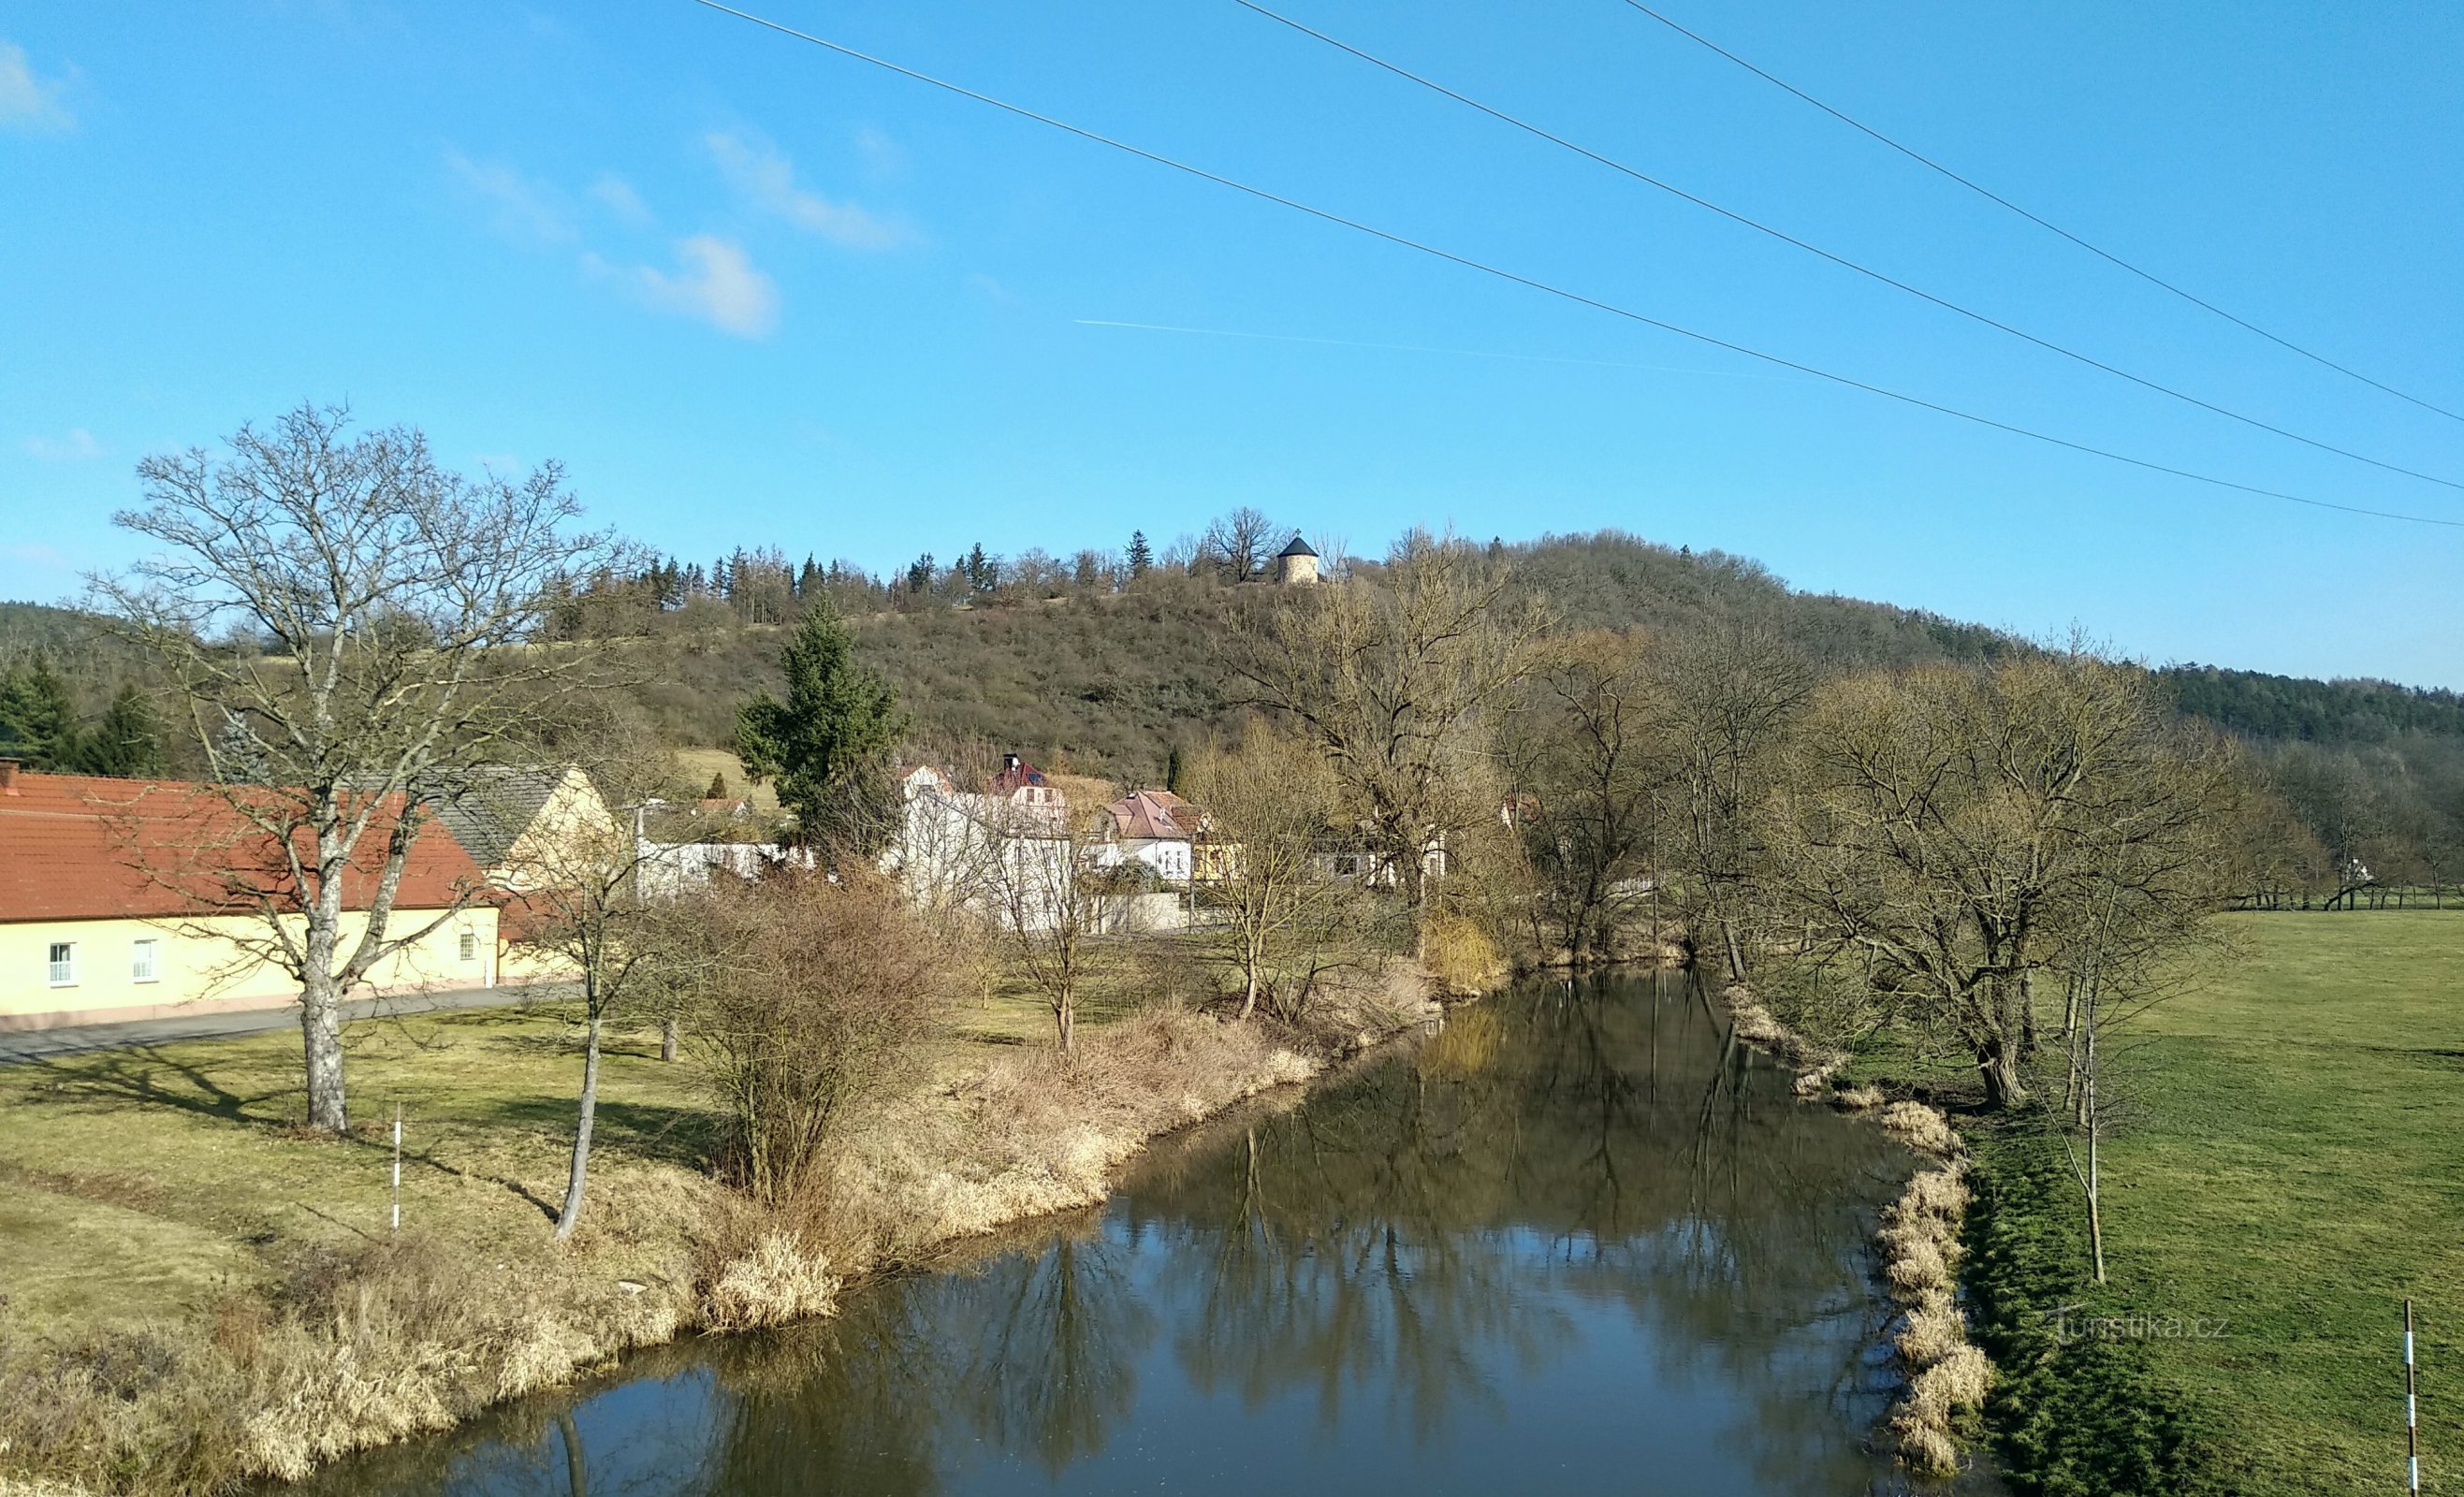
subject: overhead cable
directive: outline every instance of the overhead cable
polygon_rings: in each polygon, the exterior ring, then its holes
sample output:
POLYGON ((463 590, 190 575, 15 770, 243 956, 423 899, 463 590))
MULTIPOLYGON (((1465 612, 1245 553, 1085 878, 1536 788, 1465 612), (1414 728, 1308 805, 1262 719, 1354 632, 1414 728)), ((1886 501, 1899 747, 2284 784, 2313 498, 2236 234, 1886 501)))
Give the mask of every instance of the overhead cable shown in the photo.
POLYGON ((1883 145, 2049 232, 2174 297, 2313 363, 2432 413, 2464 423, 2464 415, 2371 377, 2244 319, 2043 217, 1771 73, 1639 0, 1623 0, 1634 10, 1883 145))
POLYGON ((875 55, 715 0, 691 0, 693 4, 1093 143, 1401 248, 1537 292, 1779 367, 1918 408, 2123 465, 2229 490, 2327 510, 2420 524, 2464 529, 2464 520, 2380 510, 2296 495, 2183 469, 2040 431, 1830 371, 1668 321, 1304 203, 875 55))

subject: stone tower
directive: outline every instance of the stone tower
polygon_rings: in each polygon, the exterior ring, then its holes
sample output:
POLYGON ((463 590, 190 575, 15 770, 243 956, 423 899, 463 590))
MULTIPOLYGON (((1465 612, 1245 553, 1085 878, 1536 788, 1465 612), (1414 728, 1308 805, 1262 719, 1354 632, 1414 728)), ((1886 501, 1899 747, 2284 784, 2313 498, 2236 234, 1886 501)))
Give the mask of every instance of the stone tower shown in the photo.
POLYGON ((1319 581, 1319 555, 1304 541, 1296 531, 1290 541, 1276 557, 1276 581, 1283 585, 1311 584, 1319 581))

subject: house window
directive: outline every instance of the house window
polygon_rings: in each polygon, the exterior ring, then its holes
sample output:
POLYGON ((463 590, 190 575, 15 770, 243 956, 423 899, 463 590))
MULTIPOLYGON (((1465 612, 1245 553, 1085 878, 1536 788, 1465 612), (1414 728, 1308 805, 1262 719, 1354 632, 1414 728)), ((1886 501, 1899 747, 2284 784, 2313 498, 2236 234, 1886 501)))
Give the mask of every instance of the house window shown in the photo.
POLYGON ((71 942, 54 942, 49 944, 48 958, 49 984, 54 987, 75 985, 75 944, 71 942))
POLYGON ((159 980, 157 955, 159 942, 154 938, 136 939, 132 944, 131 966, 131 980, 138 983, 152 983, 159 980))
POLYGON ((475 933, 465 929, 459 935, 459 959, 466 962, 476 960, 477 945, 475 933))

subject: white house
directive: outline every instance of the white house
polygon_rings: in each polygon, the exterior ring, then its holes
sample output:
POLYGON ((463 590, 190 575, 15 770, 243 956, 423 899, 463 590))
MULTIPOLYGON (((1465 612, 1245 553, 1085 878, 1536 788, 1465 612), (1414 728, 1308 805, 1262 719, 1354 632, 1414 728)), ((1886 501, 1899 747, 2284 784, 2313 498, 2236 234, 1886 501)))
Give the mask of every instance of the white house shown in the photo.
POLYGON ((1196 844, 1202 827, 1202 815, 1187 802, 1169 790, 1138 790, 1105 806, 1104 842, 1090 860, 1099 868, 1145 867, 1169 883, 1188 883, 1196 870, 1196 844))
POLYGON ((884 871, 899 880, 917 908, 932 912, 966 911, 1003 923, 1046 930, 1059 921, 1075 891, 1076 859, 1066 794, 1014 754, 981 792, 960 791, 949 776, 928 765, 902 769, 896 782, 905 804, 898 832, 879 862, 884 871))

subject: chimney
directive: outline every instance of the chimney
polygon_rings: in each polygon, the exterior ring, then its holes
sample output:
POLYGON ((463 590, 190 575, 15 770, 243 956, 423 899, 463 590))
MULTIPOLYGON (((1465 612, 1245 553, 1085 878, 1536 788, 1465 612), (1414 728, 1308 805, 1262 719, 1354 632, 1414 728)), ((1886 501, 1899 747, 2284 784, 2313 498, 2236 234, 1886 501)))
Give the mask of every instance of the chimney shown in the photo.
POLYGON ((15 782, 21 761, 12 758, 0 758, 0 795, 15 796, 22 795, 15 782))
POLYGON ((1014 772, 1020 769, 1022 765, 1022 760, 1020 756, 1014 753, 1003 755, 1004 772, 1014 772))

